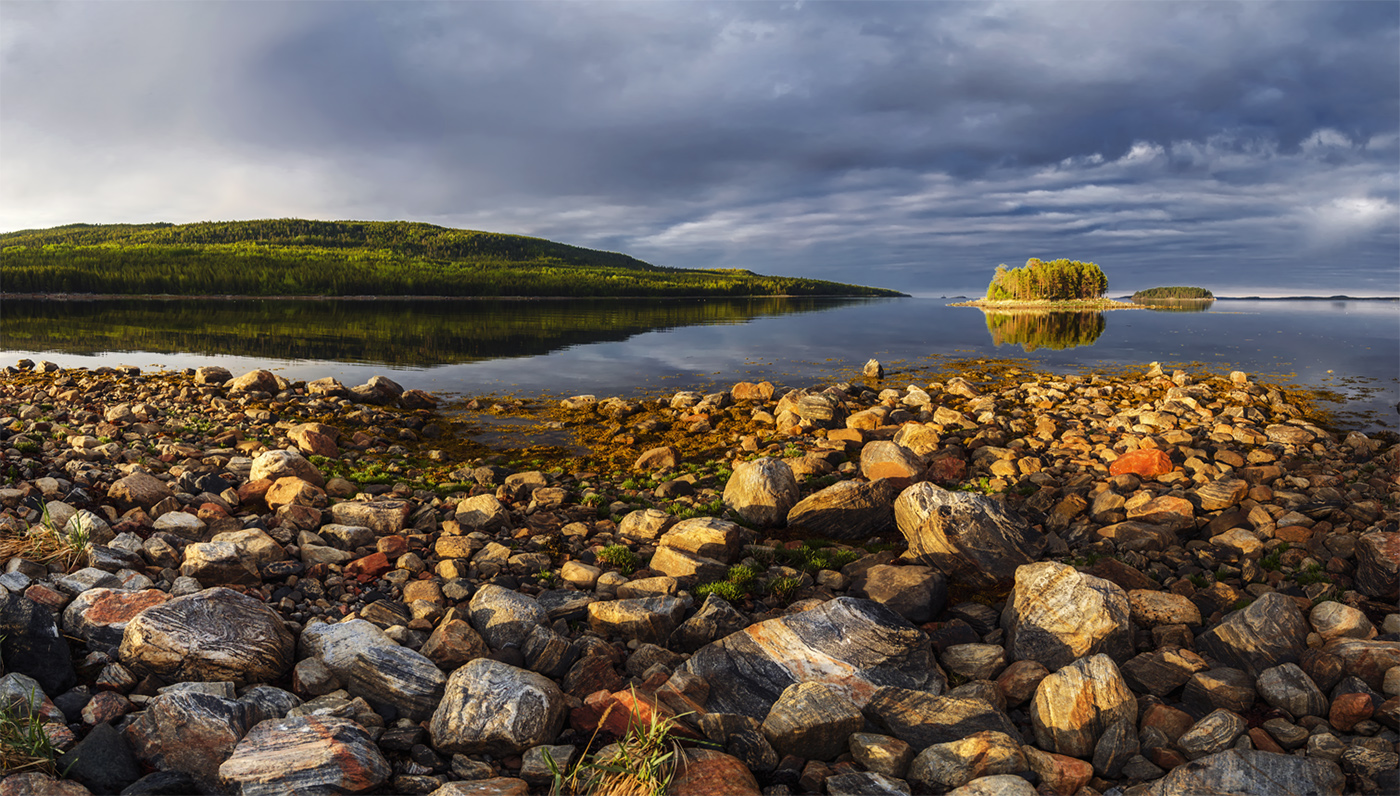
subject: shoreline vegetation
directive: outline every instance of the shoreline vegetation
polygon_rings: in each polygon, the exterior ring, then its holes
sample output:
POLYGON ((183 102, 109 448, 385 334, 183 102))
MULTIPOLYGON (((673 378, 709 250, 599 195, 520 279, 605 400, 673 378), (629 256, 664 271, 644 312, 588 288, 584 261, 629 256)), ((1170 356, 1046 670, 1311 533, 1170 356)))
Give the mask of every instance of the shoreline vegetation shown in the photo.
POLYGON ((766 276, 742 269, 682 269, 657 266, 623 254, 588 249, 530 237, 448 228, 413 222, 333 222, 281 219, 231 222, 88 225, 81 224, 0 234, 0 260, 7 290, 15 294, 73 294, 272 297, 325 296, 550 297, 838 296, 898 297, 906 295, 898 291, 798 277, 766 276))
POLYGON ((1096 299, 1050 300, 999 300, 977 299, 949 304, 948 306, 975 307, 990 311, 1001 312, 1092 311, 1147 309, 1146 305, 1103 298, 1096 299))

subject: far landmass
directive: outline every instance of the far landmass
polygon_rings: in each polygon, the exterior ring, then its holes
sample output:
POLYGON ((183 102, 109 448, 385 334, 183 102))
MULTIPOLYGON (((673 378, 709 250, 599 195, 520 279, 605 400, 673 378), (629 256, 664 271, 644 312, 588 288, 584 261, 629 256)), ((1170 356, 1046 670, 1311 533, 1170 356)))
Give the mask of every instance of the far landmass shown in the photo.
POLYGON ((1038 311, 1051 310, 1094 310, 1132 308, 1139 306, 1104 298, 1108 288, 1107 277, 1098 265, 1075 260, 1061 259, 1045 261, 1032 257, 1023 267, 1010 269, 1004 264, 997 267, 983 299, 957 303, 951 306, 976 306, 984 309, 1007 310, 1025 309, 1038 311))
POLYGON ((1144 301, 1212 301, 1216 298, 1210 290, 1201 287, 1179 286, 1170 287, 1156 287, 1135 292, 1132 296, 1133 302, 1144 301))
POLYGON ((448 228, 422 223, 278 219, 257 221, 91 225, 81 224, 0 234, 0 260, 5 294, 62 294, 288 297, 407 296, 440 297, 506 297, 905 296, 898 291, 796 277, 767 276, 740 269, 679 269, 653 265, 624 254, 592 250, 530 237, 448 228))

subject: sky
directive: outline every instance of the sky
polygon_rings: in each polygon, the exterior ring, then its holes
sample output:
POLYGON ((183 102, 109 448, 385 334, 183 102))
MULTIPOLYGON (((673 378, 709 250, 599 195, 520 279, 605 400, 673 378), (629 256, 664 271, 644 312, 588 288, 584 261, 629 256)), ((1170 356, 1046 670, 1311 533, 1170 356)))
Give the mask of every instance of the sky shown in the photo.
POLYGON ((89 223, 299 218, 412 221, 542 237, 684 268, 732 268, 889 287, 920 295, 981 294, 997 264, 1063 257, 1099 263, 1110 279, 1110 296, 1159 285, 1201 285, 1220 295, 1400 295, 1400 2, 643 2, 67 2, 0 1, 0 231, 89 223))

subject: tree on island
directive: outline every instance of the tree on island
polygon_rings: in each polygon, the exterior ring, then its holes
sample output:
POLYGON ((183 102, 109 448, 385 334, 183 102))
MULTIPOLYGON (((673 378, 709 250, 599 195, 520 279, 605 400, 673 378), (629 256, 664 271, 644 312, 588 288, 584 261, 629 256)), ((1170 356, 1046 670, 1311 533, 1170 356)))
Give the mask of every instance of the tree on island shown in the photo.
POLYGON ((1210 290, 1198 287, 1182 286, 1173 286, 1171 287, 1157 287, 1135 292, 1132 296, 1133 301, 1150 300, 1214 300, 1213 294, 1210 290))
POLYGON ((1030 258, 1024 267, 1011 269, 1004 264, 998 266, 987 290, 986 299, 990 301, 1034 301, 1038 300, 1061 301, 1096 299, 1103 297, 1108 287, 1107 277, 1096 264, 1062 259, 1043 261, 1037 258, 1030 258))

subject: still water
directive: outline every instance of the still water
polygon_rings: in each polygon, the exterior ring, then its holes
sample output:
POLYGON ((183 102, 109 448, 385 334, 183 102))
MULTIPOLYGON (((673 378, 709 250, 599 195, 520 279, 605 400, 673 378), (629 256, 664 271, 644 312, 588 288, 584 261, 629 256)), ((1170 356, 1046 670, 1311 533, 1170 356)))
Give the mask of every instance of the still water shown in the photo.
POLYGON ((78 301, 5 300, 0 310, 0 362, 44 358, 67 368, 133 364, 144 369, 173 369, 218 364, 236 373, 263 366, 296 380, 333 376, 350 385, 382 373, 407 386, 443 394, 640 395, 766 379, 796 387, 850 378, 872 356, 885 363, 888 382, 956 369, 964 359, 1015 359, 1035 368, 1061 373, 1162 363, 1164 367, 1221 373, 1239 369, 1269 380, 1330 389, 1345 399, 1335 406, 1345 425, 1372 430, 1396 427, 1400 382, 1400 302, 1366 300, 1220 300, 1194 311, 1125 310, 1102 313, 985 314, 979 309, 947 306, 948 299, 509 300, 319 300, 313 301, 142 299, 78 301))

